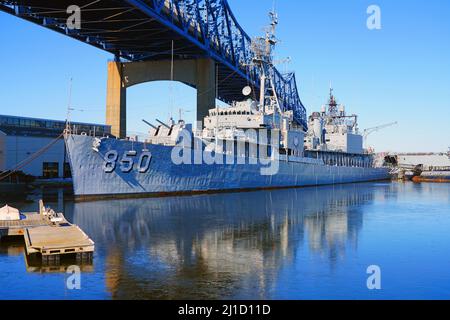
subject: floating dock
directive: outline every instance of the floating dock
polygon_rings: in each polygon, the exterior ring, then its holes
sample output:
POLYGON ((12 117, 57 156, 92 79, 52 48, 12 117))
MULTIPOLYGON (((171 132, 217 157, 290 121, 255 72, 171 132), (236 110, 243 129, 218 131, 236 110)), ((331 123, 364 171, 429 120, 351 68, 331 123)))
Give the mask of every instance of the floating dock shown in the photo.
POLYGON ((413 177, 412 181, 417 182, 427 182, 446 183, 450 183, 450 167, 445 169, 447 171, 433 171, 423 172, 418 176, 413 177))
POLYGON ((65 226, 41 226, 33 228, 27 228, 24 237, 27 255, 40 254, 42 258, 43 263, 54 260, 57 261, 60 259, 61 255, 72 254, 76 255, 77 260, 92 260, 92 256, 94 249, 94 243, 78 226, 70 225, 65 226))
POLYGON ((48 226, 48 222, 38 213, 25 213, 22 215, 26 218, 22 220, 8 220, 4 221, 0 220, 0 237, 7 236, 20 236, 24 235, 26 229, 35 227, 44 226, 48 226))
POLYGON ((61 257, 70 255, 75 256, 77 262, 92 262, 95 244, 79 227, 68 222, 61 213, 56 213, 50 209, 46 209, 41 200, 39 213, 27 213, 21 214, 22 219, 18 220, 0 220, 0 238, 6 236, 24 236, 26 253, 27 257, 34 257, 39 256, 42 260, 42 264, 59 264, 61 257))

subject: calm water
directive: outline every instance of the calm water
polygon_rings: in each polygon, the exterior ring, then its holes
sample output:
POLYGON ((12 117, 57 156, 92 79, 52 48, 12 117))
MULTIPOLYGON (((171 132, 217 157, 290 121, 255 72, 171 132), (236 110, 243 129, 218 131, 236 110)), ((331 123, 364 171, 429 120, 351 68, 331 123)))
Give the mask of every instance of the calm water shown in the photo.
MULTIPOLYGON (((82 203, 65 202, 62 190, 43 193, 44 200, 55 209, 64 210, 67 218, 80 226, 96 243, 94 266, 87 266, 82 273, 82 289, 73 291, 66 289, 67 273, 45 269, 26 267, 22 243, 3 243, 0 248, 0 299, 263 299, 400 299, 450 299, 450 184, 423 184, 371 183, 340 186, 274 191, 153 199, 82 203), (382 272, 382 291, 368 291, 366 268, 371 265, 379 265, 382 272)), ((37 211, 37 200, 42 196, 38 193, 18 202, 0 198, 0 206, 7 202, 25 211, 37 211)))

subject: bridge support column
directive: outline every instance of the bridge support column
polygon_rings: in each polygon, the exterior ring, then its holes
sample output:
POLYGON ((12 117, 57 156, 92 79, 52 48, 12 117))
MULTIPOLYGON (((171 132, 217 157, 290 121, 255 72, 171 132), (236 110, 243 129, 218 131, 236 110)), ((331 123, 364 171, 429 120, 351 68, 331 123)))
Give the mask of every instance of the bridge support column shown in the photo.
MULTIPOLYGON (((146 82, 171 79, 170 68, 171 70, 171 61, 164 60, 162 61, 153 61, 131 62, 122 63, 120 62, 108 62, 107 102, 106 123, 112 126, 112 134, 121 138, 126 138, 126 89, 131 86, 146 82)), ((179 81, 197 88, 197 121, 202 122, 209 110, 215 108, 217 87, 216 84, 216 65, 214 60, 205 58, 206 59, 186 60, 178 60, 174 62, 174 81, 179 81)))
POLYGON ((117 137, 122 138, 126 138, 126 87, 124 82, 123 69, 123 63, 112 61, 114 62, 108 62, 108 69, 106 113, 106 124, 112 127, 111 133, 117 137))
POLYGON ((209 109, 215 108, 216 102, 216 93, 217 89, 216 85, 216 65, 214 61, 210 59, 199 59, 196 64, 197 70, 197 121, 203 123, 203 120, 208 114, 209 109))

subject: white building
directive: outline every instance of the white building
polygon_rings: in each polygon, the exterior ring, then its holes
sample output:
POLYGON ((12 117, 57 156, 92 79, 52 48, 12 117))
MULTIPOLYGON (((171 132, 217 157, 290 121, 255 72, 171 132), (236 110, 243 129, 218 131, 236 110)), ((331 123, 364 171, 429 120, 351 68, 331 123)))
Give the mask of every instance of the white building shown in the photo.
MULTIPOLYGON (((66 125, 64 121, 60 121, 0 115, 0 172, 16 169, 30 175, 40 178, 48 179, 59 178, 66 178, 70 177, 70 168, 67 157, 64 141, 62 138, 57 139, 62 133, 66 125)), ((79 133, 94 134, 98 136, 106 136, 111 135, 111 127, 103 125, 80 123, 71 123, 72 127, 79 133)))

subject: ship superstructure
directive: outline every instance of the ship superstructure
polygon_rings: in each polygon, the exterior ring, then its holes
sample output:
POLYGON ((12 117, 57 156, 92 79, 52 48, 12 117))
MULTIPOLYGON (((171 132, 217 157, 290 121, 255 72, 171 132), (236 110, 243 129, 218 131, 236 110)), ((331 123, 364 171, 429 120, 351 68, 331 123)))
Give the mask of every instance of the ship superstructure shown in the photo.
POLYGON ((323 106, 320 112, 313 112, 309 119, 309 128, 306 140, 306 147, 310 150, 332 151, 359 154, 364 154, 363 143, 363 136, 359 133, 358 126, 358 118, 356 114, 350 115, 346 114, 345 106, 338 104, 332 90, 330 88, 330 92, 328 104, 323 106))
POLYGON ((345 106, 338 103, 333 93, 333 89, 330 87, 329 99, 327 105, 323 105, 320 112, 313 112, 309 118, 309 126, 305 140, 305 154, 308 156, 323 159, 326 165, 373 167, 374 163, 374 154, 364 149, 363 142, 363 135, 359 132, 358 125, 358 116, 354 114, 347 115, 345 106))

